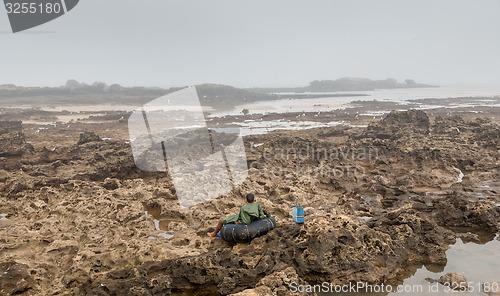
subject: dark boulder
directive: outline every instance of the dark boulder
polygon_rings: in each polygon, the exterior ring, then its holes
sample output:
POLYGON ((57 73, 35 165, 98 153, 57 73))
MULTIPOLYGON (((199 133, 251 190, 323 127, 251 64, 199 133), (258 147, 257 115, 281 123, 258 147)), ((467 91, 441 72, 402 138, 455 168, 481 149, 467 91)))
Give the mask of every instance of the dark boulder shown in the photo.
POLYGON ((93 132, 85 132, 80 134, 80 138, 78 142, 77 141, 77 145, 81 145, 92 142, 98 142, 103 140, 98 136, 98 135, 93 132))

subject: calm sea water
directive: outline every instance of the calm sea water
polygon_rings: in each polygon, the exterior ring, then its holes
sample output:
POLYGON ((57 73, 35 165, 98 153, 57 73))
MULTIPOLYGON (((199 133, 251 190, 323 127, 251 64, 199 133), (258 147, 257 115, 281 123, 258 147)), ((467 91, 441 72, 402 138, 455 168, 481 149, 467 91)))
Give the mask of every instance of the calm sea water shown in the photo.
POLYGON ((337 109, 347 108, 355 100, 370 101, 374 100, 399 102, 403 104, 408 100, 429 98, 442 99, 447 98, 470 97, 496 97, 500 96, 500 85, 476 86, 444 86, 433 88, 395 89, 368 91, 362 91, 340 92, 347 97, 329 97, 313 99, 293 99, 290 93, 291 98, 286 98, 287 93, 281 94, 286 97, 280 100, 272 101, 260 101, 249 104, 237 106, 231 110, 213 113, 211 116, 236 115, 241 115, 242 109, 246 109, 255 114, 297 112, 322 112, 337 109), (353 94, 365 94, 368 96, 356 97, 348 97, 353 94))

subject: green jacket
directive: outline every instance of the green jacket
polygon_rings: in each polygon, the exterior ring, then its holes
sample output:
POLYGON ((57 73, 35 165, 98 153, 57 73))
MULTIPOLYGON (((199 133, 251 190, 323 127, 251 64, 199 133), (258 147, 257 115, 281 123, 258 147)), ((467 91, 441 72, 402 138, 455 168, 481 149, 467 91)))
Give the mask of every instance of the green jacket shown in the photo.
POLYGON ((240 211, 238 215, 230 215, 222 220, 223 224, 229 224, 237 222, 240 224, 249 224, 253 221, 267 217, 266 216, 257 202, 249 203, 241 207, 240 211))

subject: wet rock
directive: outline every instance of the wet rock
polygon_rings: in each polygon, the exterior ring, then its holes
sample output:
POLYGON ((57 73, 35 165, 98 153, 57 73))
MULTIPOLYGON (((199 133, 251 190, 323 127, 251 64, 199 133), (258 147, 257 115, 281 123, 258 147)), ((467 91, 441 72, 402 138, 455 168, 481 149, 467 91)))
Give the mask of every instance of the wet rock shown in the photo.
POLYGON ((21 192, 29 189, 30 187, 26 184, 23 182, 15 182, 17 181, 11 183, 11 184, 4 187, 4 191, 5 191, 9 192, 6 194, 11 197, 12 197, 21 192))
POLYGON ((425 112, 421 110, 412 110, 405 111, 393 111, 387 115, 378 123, 370 123, 366 130, 361 135, 351 137, 354 139, 373 138, 378 139, 390 139, 397 138, 406 133, 410 133, 427 135, 429 132, 430 122, 429 118, 425 112))
POLYGON ((465 233, 457 233, 457 238, 461 238, 464 243, 472 242, 476 243, 480 243, 481 241, 478 234, 477 234, 469 232, 465 233))
POLYGON ((436 219, 440 225, 443 225, 449 227, 460 227, 485 230, 494 233, 497 229, 497 224, 499 212, 496 206, 488 203, 470 203, 468 197, 463 194, 453 194, 445 198, 435 202, 435 211, 443 214, 436 216, 436 219))
POLYGON ((63 286, 64 284, 65 289, 74 289, 79 287, 85 283, 90 279, 90 277, 89 273, 81 269, 77 269, 75 270, 71 270, 63 276, 62 280, 63 286))
POLYGON ((268 287, 263 286, 259 286, 259 287, 251 289, 247 289, 238 293, 230 294, 232 296, 258 296, 269 295, 273 295, 272 290, 268 287))
POLYGON ((456 273, 447 273, 439 278, 438 282, 443 285, 447 286, 454 290, 459 291, 464 291, 468 289, 468 284, 467 280, 464 275, 456 273))
POLYGON ((108 190, 114 190, 119 188, 120 186, 119 181, 115 179, 112 179, 108 178, 104 180, 103 187, 107 189, 108 190))
POLYGON ((12 132, 0 135, 0 157, 20 157, 27 153, 34 153, 34 147, 26 141, 24 133, 20 132, 12 132))
POLYGON ((435 133, 440 133, 457 135, 468 130, 465 120, 459 116, 451 116, 447 117, 437 116, 434 121, 434 125, 432 127, 432 131, 435 133))
POLYGON ((0 264, 0 294, 5 295, 13 295, 20 294, 24 293, 33 288, 35 284, 34 280, 29 273, 29 268, 27 265, 15 262, 4 262, 0 264))
POLYGON ((275 295, 286 295, 290 290, 290 286, 297 284, 302 284, 303 282, 299 277, 296 271, 293 267, 289 267, 283 270, 275 272, 262 278, 257 285, 257 287, 262 286, 270 288, 272 293, 275 295))
POLYGON ((80 134, 80 137, 77 143, 77 145, 81 145, 92 142, 97 142, 102 141, 101 137, 100 137, 96 134, 93 132, 85 132, 80 134))
MULTIPOLYGON (((255 288, 251 289, 247 289, 241 292, 230 295, 237 296, 249 296, 272 295, 292 295, 297 294, 292 292, 291 293, 291 289, 297 289, 299 285, 308 284, 301 280, 294 268, 290 267, 283 270, 274 272, 262 278, 258 283, 255 288)), ((300 295, 313 295, 313 293, 304 292, 300 295)))
POLYGON ((9 174, 7 171, 3 170, 0 169, 0 182, 6 182, 7 178, 8 180, 9 174))
POLYGON ((0 121, 0 134, 2 134, 6 133, 10 131, 21 131, 22 129, 22 121, 0 121))
POLYGON ((171 279, 167 276, 160 274, 148 276, 147 274, 139 274, 137 278, 129 279, 130 273, 131 272, 119 273, 114 272, 113 276, 104 281, 97 281, 89 280, 82 285, 79 290, 80 294, 89 295, 129 295, 133 296, 148 295, 171 295, 171 279))
POLYGON ((393 111, 381 120, 380 124, 388 126, 390 125, 403 126, 411 125, 413 127, 417 129, 428 130, 430 123, 429 118, 425 112, 426 111, 412 109, 407 111, 393 111))
POLYGON ((485 129, 480 131, 475 138, 478 141, 482 142, 485 147, 498 148, 500 145, 500 131, 499 127, 494 129, 485 129))

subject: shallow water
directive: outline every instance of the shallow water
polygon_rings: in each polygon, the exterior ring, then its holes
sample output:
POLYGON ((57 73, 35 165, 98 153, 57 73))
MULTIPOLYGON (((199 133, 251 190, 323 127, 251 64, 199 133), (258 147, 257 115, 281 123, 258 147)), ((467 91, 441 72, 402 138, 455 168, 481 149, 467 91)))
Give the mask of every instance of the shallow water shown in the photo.
POLYGON ((247 121, 240 123, 233 123, 240 126, 240 134, 244 136, 246 135, 259 134, 264 134, 276 130, 302 130, 306 129, 324 127, 328 127, 335 126, 343 124, 343 122, 337 121, 328 122, 324 123, 311 121, 300 121, 278 120, 272 121, 247 121))
MULTIPOLYGON (((475 296, 485 295, 482 290, 491 283, 500 282, 500 241, 498 236, 492 239, 492 235, 479 235, 481 243, 475 243, 471 242, 465 243, 460 239, 455 242, 446 253, 447 259, 447 264, 443 266, 430 265, 418 267, 413 275, 405 279, 400 285, 400 289, 407 292, 389 292, 387 287, 384 292, 376 293, 377 287, 373 286, 371 292, 335 293, 320 293, 320 295, 337 295, 342 296, 346 295, 381 296, 417 295, 432 296, 440 295, 475 296), (441 276, 451 272, 463 274, 466 278, 469 284, 469 292, 448 291, 443 285, 435 283, 429 283, 426 278, 437 279, 441 276)), ((500 288, 499 284, 492 284, 490 288, 494 291, 500 292, 500 288)), ((395 291, 396 287, 391 289, 395 291)))
MULTIPOLYGON (((317 112, 330 111, 333 109, 343 109, 349 107, 349 104, 355 101, 374 101, 372 100, 398 102, 403 105, 408 104, 408 100, 423 99, 429 98, 436 99, 475 97, 495 97, 500 96, 500 85, 492 85, 488 86, 444 86, 437 88, 392 89, 365 91, 342 92, 347 97, 329 97, 313 99, 295 99, 292 97, 274 101, 261 101, 250 104, 238 106, 228 111, 216 112, 210 115, 212 117, 217 117, 225 115, 240 115, 243 109, 248 109, 251 114, 272 113, 303 112, 317 112), (369 96, 359 97, 347 96, 355 93, 357 94, 362 93, 369 96)), ((483 99, 474 103, 477 106, 497 106, 499 103, 494 100, 483 99)), ((436 105, 423 105, 419 106, 423 109, 436 108, 436 105)), ((456 107, 473 107, 471 103, 456 107)), ((323 95, 326 93, 313 93, 323 95)))
POLYGON ((169 239, 174 237, 174 235, 165 232, 163 232, 167 230, 168 225, 171 221, 172 220, 162 218, 161 215, 161 208, 156 207, 154 208, 145 206, 145 211, 147 215, 151 215, 153 219, 153 229, 156 231, 154 235, 149 236, 149 239, 153 240, 157 238, 169 239))

